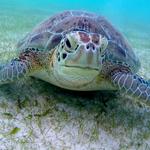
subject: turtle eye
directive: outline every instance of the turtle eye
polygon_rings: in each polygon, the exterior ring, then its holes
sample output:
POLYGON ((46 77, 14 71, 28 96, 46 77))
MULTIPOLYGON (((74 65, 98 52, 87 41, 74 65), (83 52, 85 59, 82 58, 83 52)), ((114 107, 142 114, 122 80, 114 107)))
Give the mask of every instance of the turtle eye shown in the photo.
POLYGON ((77 49, 78 43, 77 45, 77 40, 71 35, 67 35, 66 39, 64 41, 65 45, 63 46, 65 46, 65 50, 68 52, 73 52, 77 49))
POLYGON ((66 40, 66 46, 69 48, 71 48, 71 44, 68 38, 66 40))

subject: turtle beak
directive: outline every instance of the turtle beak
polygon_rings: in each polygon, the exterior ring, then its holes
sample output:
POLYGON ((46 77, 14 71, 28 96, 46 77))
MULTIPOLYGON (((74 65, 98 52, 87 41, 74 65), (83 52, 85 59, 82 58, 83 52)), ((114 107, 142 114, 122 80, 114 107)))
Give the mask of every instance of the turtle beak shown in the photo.
POLYGON ((87 45, 83 45, 79 46, 78 50, 74 53, 70 53, 65 61, 65 65, 71 67, 87 68, 97 70, 99 70, 99 65, 100 65, 99 61, 100 57, 100 53, 98 49, 93 45, 95 44, 89 43, 87 45))

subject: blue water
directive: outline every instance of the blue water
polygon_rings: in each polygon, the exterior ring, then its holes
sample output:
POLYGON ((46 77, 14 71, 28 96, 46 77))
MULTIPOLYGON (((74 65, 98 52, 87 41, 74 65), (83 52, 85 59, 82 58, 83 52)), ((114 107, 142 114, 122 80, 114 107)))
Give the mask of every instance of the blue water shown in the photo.
POLYGON ((31 31, 33 27, 46 18, 52 15, 65 10, 84 10, 96 13, 106 17, 116 28, 120 30, 122 34, 126 37, 136 53, 140 58, 142 65, 140 72, 143 76, 149 77, 150 75, 150 33, 150 0, 0 0, 0 52, 7 51, 11 51, 15 50, 15 46, 18 40, 22 38, 26 33, 31 31))
MULTIPOLYGON (((87 147, 90 149, 120 149, 134 149, 149 149, 150 142, 149 138, 150 132, 150 126, 149 107, 146 107, 147 111, 143 109, 143 105, 139 103, 135 104, 123 97, 117 101, 114 99, 108 103, 108 97, 104 98, 104 104, 99 102, 103 96, 90 98, 85 99, 76 97, 75 95, 68 99, 67 92, 63 95, 60 91, 52 88, 48 90, 36 82, 32 85, 28 82, 30 86, 23 86, 23 91, 19 89, 10 94, 11 89, 6 87, 2 90, 3 86, 0 90, 0 149, 51 149, 61 149, 65 148, 80 149, 87 149, 87 147), (23 92, 18 97, 18 90, 23 92), (147 146, 142 146, 142 142, 147 146)), ((27 33, 31 31, 33 27, 46 18, 64 10, 86 10, 104 16, 126 37, 136 54, 140 58, 141 64, 141 68, 138 73, 146 79, 150 79, 150 0, 0 0, 0 64, 15 56, 16 46, 17 42, 24 37, 27 33)))

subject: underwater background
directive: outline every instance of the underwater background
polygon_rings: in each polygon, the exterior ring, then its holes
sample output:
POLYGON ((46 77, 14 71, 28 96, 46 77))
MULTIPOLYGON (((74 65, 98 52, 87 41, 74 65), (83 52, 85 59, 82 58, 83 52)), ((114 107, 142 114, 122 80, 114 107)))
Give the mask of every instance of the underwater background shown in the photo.
MULTIPOLYGON (((90 93, 90 96, 80 93, 76 94, 76 93, 64 90, 35 79, 27 79, 27 80, 21 90, 14 85, 5 85, 0 87, 0 149, 43 149, 41 150, 54 149, 59 150, 64 149, 83 150, 96 149, 116 150, 137 149, 141 150, 150 149, 150 107, 138 102, 134 99, 122 97, 117 97, 113 94, 108 94, 90 93), (18 102, 18 96, 20 100, 18 102)), ((96 13, 105 17, 126 37, 141 62, 141 67, 138 73, 146 79, 150 79, 150 0, 0 0, 0 63, 4 63, 10 58, 15 57, 16 46, 17 42, 21 39, 39 23, 49 17, 65 10, 82 10, 96 13)))
MULTIPOLYGON (((147 77, 150 75, 148 70, 150 70, 149 65, 150 67, 150 58, 148 57, 150 54, 150 22, 150 1, 148 0, 92 0, 94 1, 88 0, 61 0, 63 1, 57 0, 54 1, 50 0, 35 0, 37 1, 29 0, 0 0, 0 38, 2 45, 0 51, 4 51, 15 50, 15 46, 18 41, 22 38, 29 32, 31 31, 33 27, 45 19, 59 12, 66 10, 81 10, 93 12, 97 14, 101 15, 108 19, 121 33, 123 33, 139 57, 142 63, 142 75, 147 77), (7 46, 10 45, 10 47, 7 46)), ((4 55, 2 58, 4 59, 4 55)))

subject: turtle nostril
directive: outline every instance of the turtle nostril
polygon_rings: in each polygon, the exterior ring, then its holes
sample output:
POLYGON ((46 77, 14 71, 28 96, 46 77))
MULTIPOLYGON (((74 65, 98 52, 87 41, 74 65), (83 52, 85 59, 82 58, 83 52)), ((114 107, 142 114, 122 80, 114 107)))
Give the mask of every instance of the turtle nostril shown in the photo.
POLYGON ((87 45, 86 48, 89 49, 89 45, 87 45))
POLYGON ((90 49, 91 50, 95 50, 95 45, 93 43, 89 43, 86 45, 86 49, 89 50, 90 49))
POLYGON ((93 50, 95 50, 95 46, 93 44, 93 50))
POLYGON ((62 57, 64 60, 67 56, 67 54, 65 53, 64 54, 63 52, 62 57))

